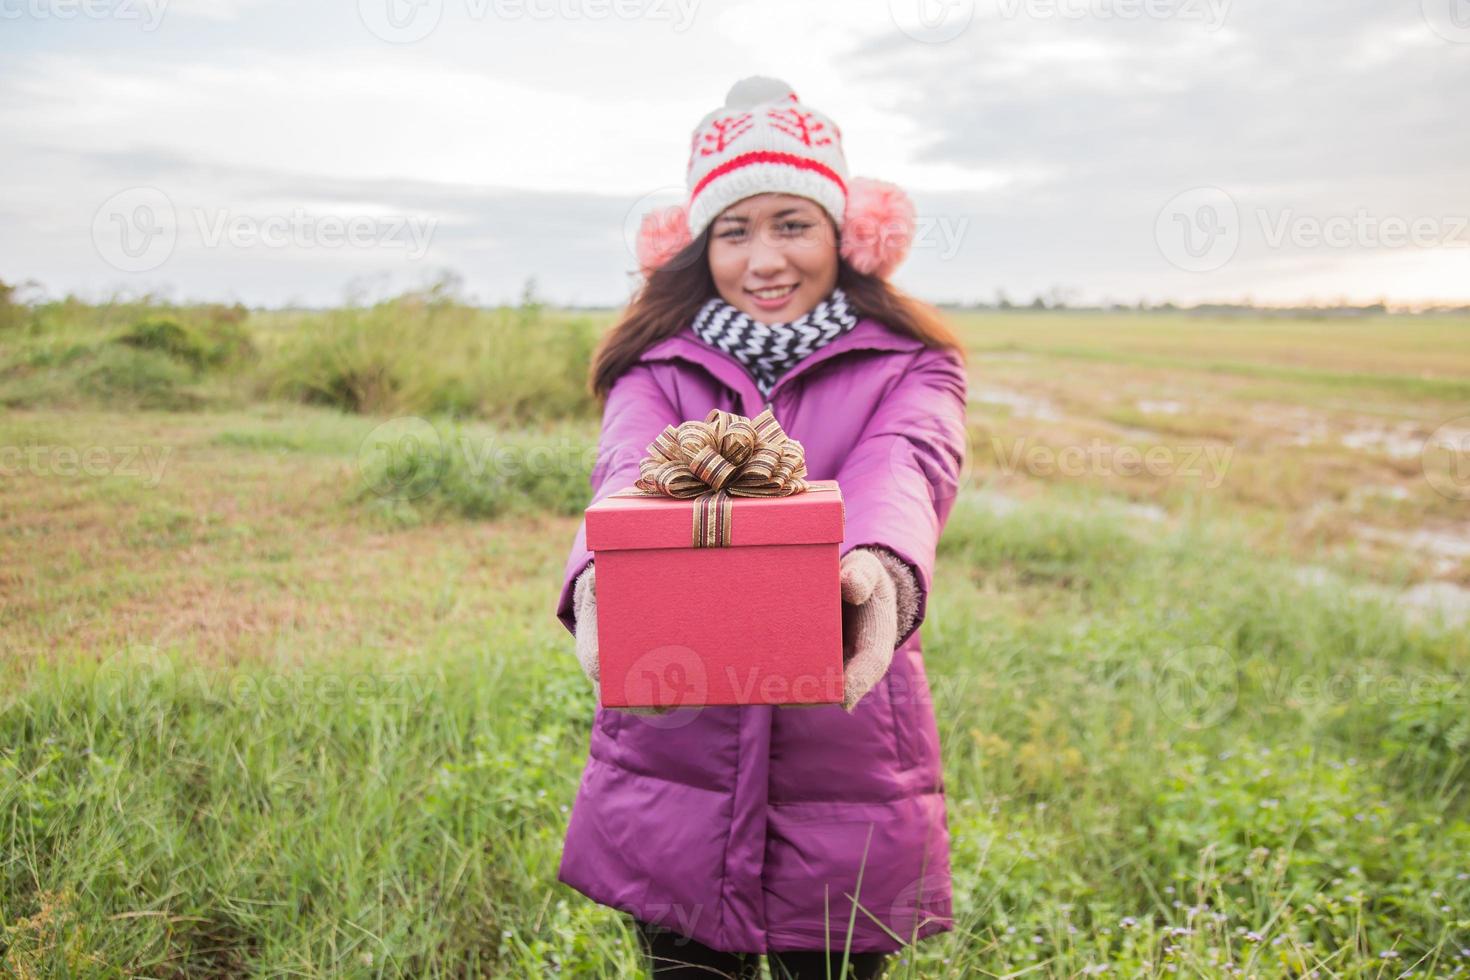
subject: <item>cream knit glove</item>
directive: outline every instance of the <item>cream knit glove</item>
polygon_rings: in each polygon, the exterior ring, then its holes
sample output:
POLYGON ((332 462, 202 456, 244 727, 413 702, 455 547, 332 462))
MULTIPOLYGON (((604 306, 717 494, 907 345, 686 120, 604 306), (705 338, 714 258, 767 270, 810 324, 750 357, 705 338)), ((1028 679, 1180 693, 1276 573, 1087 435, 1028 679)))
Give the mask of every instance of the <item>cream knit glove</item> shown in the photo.
POLYGON ((573 595, 576 653, 583 671, 595 687, 599 684, 599 668, 595 592, 595 566, 590 562, 575 581, 573 595))
MULTIPOLYGON (((595 564, 590 563, 574 582, 573 599, 576 652, 581 667, 595 688, 600 688, 600 667, 597 634, 595 583, 595 564)), ((645 708, 624 707, 616 709, 637 715, 662 715, 671 712, 672 708, 645 708)))
POLYGON ((886 548, 876 546, 862 549, 870 551, 878 558, 894 581, 898 610, 897 640, 895 647, 907 640, 917 617, 920 596, 917 582, 908 564, 895 553, 886 548))
POLYGON ((843 604, 844 687, 843 708, 851 713, 860 699, 877 684, 888 670, 900 639, 907 636, 917 610, 917 585, 905 563, 886 549, 861 547, 852 549, 842 558, 840 566, 841 597, 843 604))

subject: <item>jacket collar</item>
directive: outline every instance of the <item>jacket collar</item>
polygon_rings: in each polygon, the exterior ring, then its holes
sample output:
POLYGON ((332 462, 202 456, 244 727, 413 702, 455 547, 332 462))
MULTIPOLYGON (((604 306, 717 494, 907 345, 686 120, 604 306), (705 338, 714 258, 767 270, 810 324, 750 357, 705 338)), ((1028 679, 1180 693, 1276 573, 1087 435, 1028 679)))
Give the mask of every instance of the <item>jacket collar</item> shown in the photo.
POLYGON ((854 327, 805 357, 779 378, 767 398, 762 398, 753 377, 738 359, 703 342, 689 326, 647 348, 638 359, 642 362, 677 360, 689 361, 706 369, 725 385, 746 395, 749 405, 763 405, 787 384, 825 360, 854 350, 914 351, 924 347, 923 341, 895 332, 874 319, 862 318, 854 327))

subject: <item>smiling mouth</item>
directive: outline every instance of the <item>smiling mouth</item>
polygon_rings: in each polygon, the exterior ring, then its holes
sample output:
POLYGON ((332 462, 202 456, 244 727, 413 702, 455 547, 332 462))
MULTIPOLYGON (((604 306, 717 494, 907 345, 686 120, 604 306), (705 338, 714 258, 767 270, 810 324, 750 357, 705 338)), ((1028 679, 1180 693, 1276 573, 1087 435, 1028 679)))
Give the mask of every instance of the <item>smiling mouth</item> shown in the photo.
POLYGON ((756 290, 746 290, 752 295, 763 300, 774 300, 788 295, 796 290, 796 286, 794 284, 785 286, 773 287, 756 290))

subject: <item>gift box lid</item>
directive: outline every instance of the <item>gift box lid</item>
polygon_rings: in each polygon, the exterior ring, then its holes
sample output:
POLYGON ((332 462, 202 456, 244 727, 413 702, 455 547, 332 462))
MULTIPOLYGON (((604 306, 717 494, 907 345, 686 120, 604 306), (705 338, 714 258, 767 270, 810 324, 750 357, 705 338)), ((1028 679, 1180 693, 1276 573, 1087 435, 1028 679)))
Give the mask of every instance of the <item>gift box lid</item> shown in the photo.
MULTIPOLYGON (((844 533, 844 508, 836 480, 808 481, 808 490, 782 497, 729 497, 728 528, 729 547, 840 542, 844 533)), ((604 497, 586 509, 586 546, 593 551, 693 547, 695 535, 696 508, 702 499, 708 507, 710 498, 678 498, 643 493, 632 486, 604 497)))

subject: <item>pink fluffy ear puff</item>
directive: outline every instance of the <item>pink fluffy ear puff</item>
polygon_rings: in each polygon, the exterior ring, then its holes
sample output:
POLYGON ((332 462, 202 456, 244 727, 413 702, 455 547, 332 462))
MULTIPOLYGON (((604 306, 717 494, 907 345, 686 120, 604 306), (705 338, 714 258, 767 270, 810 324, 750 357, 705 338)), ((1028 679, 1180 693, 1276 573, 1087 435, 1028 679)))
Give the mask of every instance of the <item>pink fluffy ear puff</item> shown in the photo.
POLYGON ((891 183, 865 178, 851 178, 848 183, 848 192, 841 238, 841 256, 859 272, 886 278, 896 269, 906 256, 914 236, 916 216, 912 201, 902 189, 891 183))
POLYGON ((644 276, 664 266, 692 240, 689 230, 686 208, 680 204, 656 209, 644 215, 638 233, 636 247, 636 257, 644 276))

